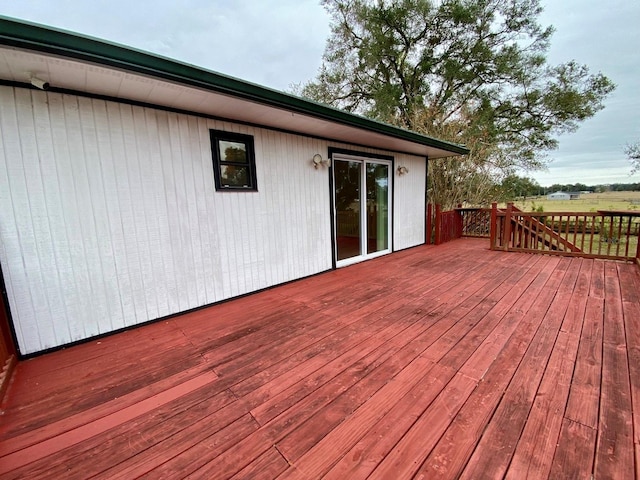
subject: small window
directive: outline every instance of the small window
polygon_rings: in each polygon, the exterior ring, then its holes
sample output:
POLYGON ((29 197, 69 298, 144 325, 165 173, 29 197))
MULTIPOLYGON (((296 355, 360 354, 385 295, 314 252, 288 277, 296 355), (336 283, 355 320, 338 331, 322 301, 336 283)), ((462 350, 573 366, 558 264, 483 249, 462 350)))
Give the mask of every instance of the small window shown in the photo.
POLYGON ((254 145, 252 136, 221 131, 210 130, 211 137, 216 190, 246 190, 253 191, 257 190, 255 167, 254 145))

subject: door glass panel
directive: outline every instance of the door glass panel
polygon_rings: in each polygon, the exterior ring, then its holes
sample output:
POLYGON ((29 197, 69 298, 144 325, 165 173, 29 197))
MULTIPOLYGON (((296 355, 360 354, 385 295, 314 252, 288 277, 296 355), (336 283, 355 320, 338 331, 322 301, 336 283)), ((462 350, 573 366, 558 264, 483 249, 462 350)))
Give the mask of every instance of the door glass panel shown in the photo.
POLYGON ((360 203, 361 189, 362 164, 358 162, 335 160, 333 166, 335 173, 334 177, 335 181, 336 232, 337 261, 361 255, 361 207, 360 203))
POLYGON ((367 253, 369 254, 389 249, 389 213, 388 209, 389 187, 389 166, 385 164, 366 163, 366 203, 367 213, 366 217, 367 221, 367 253))

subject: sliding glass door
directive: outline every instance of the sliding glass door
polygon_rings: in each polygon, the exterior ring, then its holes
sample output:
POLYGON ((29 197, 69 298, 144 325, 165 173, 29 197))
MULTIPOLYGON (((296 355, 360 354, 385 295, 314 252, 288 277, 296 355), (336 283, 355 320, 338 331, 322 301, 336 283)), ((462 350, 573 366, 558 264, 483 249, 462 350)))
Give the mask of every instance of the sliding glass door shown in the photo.
POLYGON ((334 192, 334 230, 336 249, 336 265, 342 266, 390 252, 391 248, 390 234, 391 230, 391 162, 382 160, 335 155, 332 164, 334 192))

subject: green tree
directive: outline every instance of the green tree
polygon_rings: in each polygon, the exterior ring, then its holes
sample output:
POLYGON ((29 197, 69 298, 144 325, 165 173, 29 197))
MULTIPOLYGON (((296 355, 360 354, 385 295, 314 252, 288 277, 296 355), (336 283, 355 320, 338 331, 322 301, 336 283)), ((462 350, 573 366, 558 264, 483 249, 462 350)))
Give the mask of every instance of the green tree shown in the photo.
POLYGON ((634 174, 640 170, 640 141, 633 144, 626 145, 625 152, 632 164, 632 169, 631 173, 634 174))
POLYGON ((539 0, 323 0, 323 4, 332 17, 332 33, 327 43, 322 66, 316 79, 297 90, 306 97, 386 122, 458 143, 466 144, 472 152, 466 159, 451 164, 449 159, 430 162, 430 194, 432 200, 450 206, 463 198, 474 202, 487 201, 492 187, 479 189, 473 184, 454 193, 441 189, 455 181, 477 182, 479 178, 492 178, 495 183, 518 167, 526 170, 544 167, 547 159, 544 153, 557 146, 556 135, 575 130, 580 122, 592 116, 603 107, 603 100, 615 87, 603 74, 591 74, 588 68, 573 61, 558 65, 549 65, 546 58, 553 29, 539 25, 537 18, 542 9, 539 0))
POLYGON ((512 174, 504 178, 500 186, 500 200, 507 201, 512 201, 520 198, 525 201, 530 196, 538 195, 541 189, 540 185, 534 180, 530 178, 522 177, 512 174))

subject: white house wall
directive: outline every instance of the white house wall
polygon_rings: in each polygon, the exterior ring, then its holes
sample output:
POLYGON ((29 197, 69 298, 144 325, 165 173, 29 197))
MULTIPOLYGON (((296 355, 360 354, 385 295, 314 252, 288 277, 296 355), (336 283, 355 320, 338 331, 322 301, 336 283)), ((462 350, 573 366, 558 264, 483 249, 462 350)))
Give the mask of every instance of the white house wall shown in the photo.
POLYGON ((394 194, 394 250, 399 250, 425 243, 426 219, 426 161, 422 158, 406 155, 395 155, 395 167, 404 166, 408 169, 408 173, 404 175, 399 175, 395 171, 394 194))
MULTIPOLYGON (((13 321, 21 353, 29 354, 173 314, 330 269, 332 265, 330 199, 327 168, 315 170, 309 163, 315 153, 326 155, 330 142, 198 117, 77 96, 0 86, 0 257, 13 321), (258 192, 215 192, 209 128, 254 135, 258 192)), ((396 156, 411 172, 395 180, 395 250, 424 243, 424 158, 396 156)))

